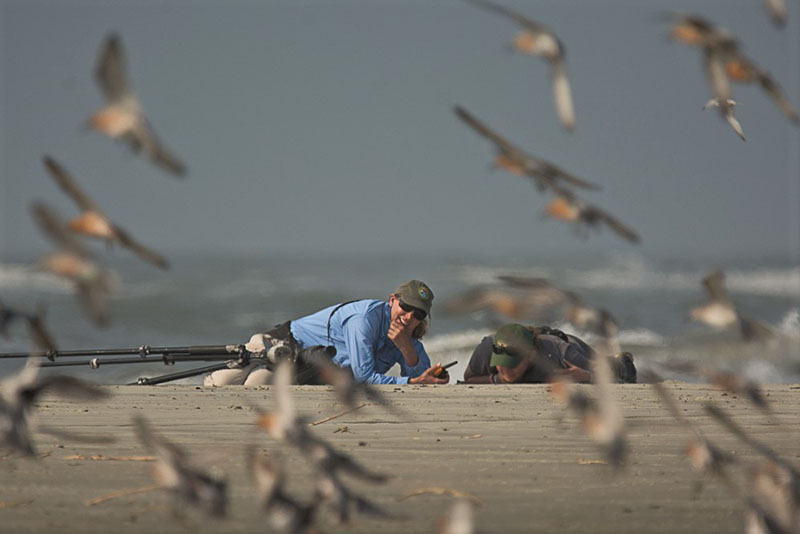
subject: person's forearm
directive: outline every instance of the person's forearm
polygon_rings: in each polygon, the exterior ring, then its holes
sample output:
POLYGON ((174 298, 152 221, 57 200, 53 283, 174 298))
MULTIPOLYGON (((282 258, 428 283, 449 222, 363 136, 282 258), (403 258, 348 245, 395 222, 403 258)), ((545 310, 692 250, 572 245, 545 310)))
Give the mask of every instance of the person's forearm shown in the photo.
POLYGON ((419 362, 419 357, 413 345, 398 347, 404 359, 405 363, 407 367, 415 367, 419 362))

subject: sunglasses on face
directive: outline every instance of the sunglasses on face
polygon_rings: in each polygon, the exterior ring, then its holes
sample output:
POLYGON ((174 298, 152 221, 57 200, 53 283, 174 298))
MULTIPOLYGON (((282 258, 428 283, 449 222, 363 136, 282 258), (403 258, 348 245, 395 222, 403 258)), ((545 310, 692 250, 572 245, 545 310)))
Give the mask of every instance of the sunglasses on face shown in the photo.
POLYGON ((398 299, 399 307, 405 312, 413 312, 413 317, 418 320, 422 321, 426 318, 427 314, 425 311, 419 309, 409 305, 403 302, 402 300, 398 299))

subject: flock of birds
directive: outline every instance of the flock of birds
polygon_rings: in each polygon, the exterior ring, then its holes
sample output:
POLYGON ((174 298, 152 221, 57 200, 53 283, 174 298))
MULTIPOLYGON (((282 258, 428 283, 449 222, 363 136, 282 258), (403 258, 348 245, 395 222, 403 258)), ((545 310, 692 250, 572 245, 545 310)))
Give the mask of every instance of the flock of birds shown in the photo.
MULTIPOLYGON (((393 515, 347 487, 340 474, 346 474, 377 484, 387 481, 384 475, 372 472, 309 431, 308 421, 295 413, 290 387, 292 380, 290 366, 280 366, 274 384, 276 410, 260 413, 255 425, 273 439, 294 448, 312 462, 316 489, 313 498, 305 502, 289 494, 280 461, 262 456, 251 446, 245 452, 259 502, 278 531, 308 532, 324 504, 338 523, 348 523, 356 513, 388 518, 393 515)), ((81 188, 66 168, 50 156, 42 157, 46 172, 76 205, 80 213, 66 223, 53 208, 41 202, 32 203, 31 214, 44 235, 54 243, 56 249, 39 260, 40 268, 73 283, 80 303, 93 323, 103 327, 110 322, 107 301, 117 275, 100 263, 76 235, 100 239, 111 245, 120 245, 156 267, 166 270, 169 261, 118 225, 81 188)), ((798 470, 758 440, 750 437, 716 405, 706 405, 707 412, 766 459, 754 469, 750 488, 742 491, 728 474, 732 461, 683 416, 656 374, 650 371, 645 376, 674 417, 692 434, 686 457, 704 475, 717 477, 746 503, 748 532, 800 533, 800 477, 798 470)), ((32 343, 32 357, 21 371, 0 381, 0 435, 4 446, 23 456, 36 457, 29 421, 37 400, 47 391, 95 401, 109 395, 101 388, 64 375, 39 376, 37 358, 58 351, 44 324, 44 309, 31 313, 0 305, 0 335, 7 336, 9 324, 17 320, 27 323, 32 343)), ((490 311, 503 318, 529 322, 555 309, 577 327, 597 335, 609 353, 619 353, 618 323, 607 309, 592 307, 573 292, 561 289, 544 279, 502 275, 500 285, 477 288, 449 300, 444 307, 451 312, 490 311)), ((544 215, 572 223, 582 234, 603 225, 630 243, 640 243, 640 234, 608 212, 579 198, 574 189, 589 191, 601 188, 547 160, 527 153, 460 106, 453 107, 458 118, 495 146, 494 166, 517 176, 530 178, 539 191, 553 194, 544 215)), ((730 83, 758 83, 789 120, 800 125, 799 115, 772 76, 742 52, 740 44, 730 32, 697 15, 670 14, 672 39, 700 49, 712 96, 705 107, 715 107, 743 140, 743 129, 735 115, 730 83)), ((114 139, 125 143, 174 177, 185 176, 186 166, 159 142, 128 83, 120 37, 110 34, 102 45, 94 73, 107 104, 89 118, 88 126, 114 139)), ((587 435, 598 444, 612 465, 622 468, 629 452, 623 416, 613 397, 611 371, 600 357, 594 393, 566 382, 553 383, 553 395, 578 417, 587 435)), ((155 432, 144 418, 134 419, 138 440, 158 458, 154 474, 157 483, 184 501, 203 507, 212 516, 227 515, 226 483, 193 466, 186 451, 155 432)), ((572 132, 576 124, 563 44, 550 28, 504 6, 487 0, 464 0, 476 6, 507 17, 523 27, 512 43, 519 52, 544 58, 550 65, 556 113, 563 128, 572 132)), ((766 326, 739 313, 725 289, 723 272, 715 271, 702 280, 710 300, 690 310, 690 317, 718 328, 738 327, 746 340, 772 335, 766 326)), ((721 388, 740 394, 771 414, 758 385, 732 373, 705 366, 681 363, 671 369, 700 377, 721 388)), ((362 394, 392 410, 378 390, 352 381, 352 374, 333 368, 324 370, 342 402, 352 407, 356 395, 362 394)), ((461 501, 441 524, 442 532, 469 532, 474 528, 471 509, 461 501)), ((781 0, 764 0, 775 23, 782 25, 787 13, 781 0)), ((39 431, 60 434, 58 430, 39 427, 39 431)))

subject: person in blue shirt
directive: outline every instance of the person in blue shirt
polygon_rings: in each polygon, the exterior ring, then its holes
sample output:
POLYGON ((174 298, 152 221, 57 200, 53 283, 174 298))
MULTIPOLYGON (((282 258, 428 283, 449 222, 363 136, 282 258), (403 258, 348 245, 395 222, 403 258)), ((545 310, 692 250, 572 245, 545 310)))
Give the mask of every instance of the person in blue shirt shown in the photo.
MULTIPOLYGON (((279 325, 267 334, 255 334, 246 347, 253 353, 269 353, 269 348, 283 343, 294 356, 314 346, 332 346, 337 350, 331 361, 341 367, 350 369, 357 382, 376 384, 443 384, 449 382, 449 376, 439 371, 440 365, 431 366, 430 360, 420 340, 426 332, 428 319, 434 295, 429 286, 418 280, 412 280, 400 286, 385 300, 367 299, 347 302, 328 307, 313 314, 279 325), (385 375, 396 363, 400 367, 400 376, 385 375)), ((206 377, 205 385, 224 385, 233 384, 256 385, 268 383, 271 372, 270 358, 260 358, 244 368, 217 371, 206 377)), ((297 383, 306 384, 318 383, 314 366, 297 360, 297 383)), ((319 352, 314 357, 326 357, 319 352)))

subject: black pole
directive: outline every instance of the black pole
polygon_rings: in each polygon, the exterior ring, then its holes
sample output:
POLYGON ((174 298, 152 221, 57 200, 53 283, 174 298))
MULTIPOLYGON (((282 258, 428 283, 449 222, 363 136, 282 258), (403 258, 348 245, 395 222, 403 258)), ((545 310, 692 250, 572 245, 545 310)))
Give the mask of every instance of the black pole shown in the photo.
MULTIPOLYGON (((232 344, 228 345, 190 346, 168 347, 152 347, 148 345, 143 345, 137 348, 101 349, 74 350, 64 351, 48 351, 40 354, 51 359, 58 357, 97 356, 138 355, 143 358, 153 354, 177 354, 196 355, 213 355, 240 354, 246 351, 243 345, 232 344)), ((15 358, 26 358, 30 356, 31 352, 17 352, 15 353, 0 353, 0 359, 15 358)))
POLYGON ((169 374, 151 378, 141 377, 135 382, 129 383, 125 385, 155 385, 175 380, 196 376, 202 374, 224 369, 231 368, 227 363, 220 363, 218 364, 169 374))
POLYGON ((86 361, 65 361, 47 362, 40 364, 40 368, 79 366, 87 366, 95 369, 104 365, 127 364, 154 363, 162 363, 165 365, 171 365, 178 362, 213 361, 227 361, 232 359, 230 354, 189 355, 181 354, 162 355, 164 356, 148 357, 124 358, 96 358, 86 361))

